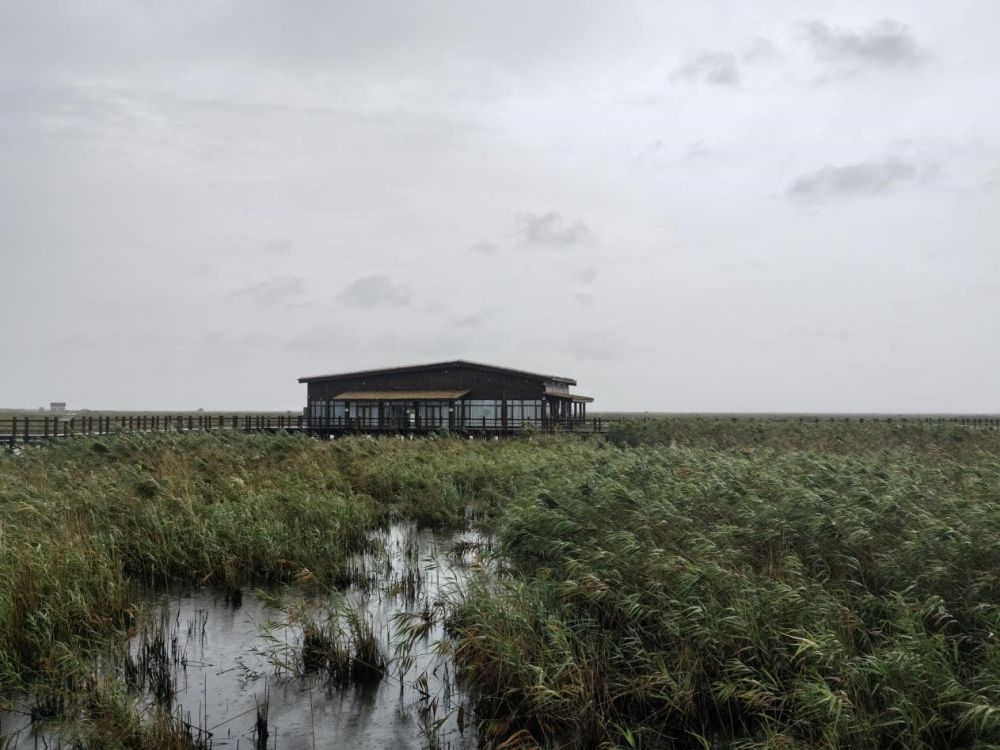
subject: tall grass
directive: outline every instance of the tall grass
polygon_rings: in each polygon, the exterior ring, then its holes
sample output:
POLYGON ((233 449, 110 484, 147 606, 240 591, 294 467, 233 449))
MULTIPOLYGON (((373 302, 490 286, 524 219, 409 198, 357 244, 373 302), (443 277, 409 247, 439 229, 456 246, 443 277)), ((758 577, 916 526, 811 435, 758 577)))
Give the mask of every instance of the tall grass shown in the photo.
POLYGON ((737 420, 718 417, 638 417, 618 419, 611 423, 608 438, 612 443, 625 446, 650 445, 681 445, 687 447, 728 450, 771 448, 784 451, 806 451, 841 454, 863 454, 870 457, 888 451, 904 451, 926 453, 935 456, 972 456, 981 451, 1000 452, 1000 431, 988 429, 972 429, 953 423, 930 424, 911 421, 876 422, 872 421, 839 422, 807 417, 778 420, 737 420))
MULTIPOLYGON (((618 425, 608 441, 542 437, 493 443, 440 437, 417 440, 356 438, 327 442, 287 436, 199 435, 126 435, 101 441, 78 439, 0 456, 0 692, 31 678, 57 684, 100 634, 121 634, 134 624, 142 588, 172 582, 213 583, 229 589, 257 581, 344 583, 356 573, 350 561, 370 543, 372 530, 396 518, 449 528, 473 520, 494 535, 496 557, 449 607, 447 622, 459 676, 477 697, 476 721, 486 742, 565 747, 987 747, 1000 745, 1000 434, 959 428, 861 424, 732 423, 669 420, 618 425)), ((186 742, 168 716, 147 727, 129 720, 116 683, 103 689, 109 708, 97 737, 128 731, 138 747, 149 730, 186 742)), ((318 627, 311 645, 328 668, 344 663, 345 646, 367 643, 362 627, 348 639, 318 627)))
POLYGON ((397 516, 440 526, 461 524, 469 512, 478 515, 495 512, 505 498, 559 458, 566 448, 554 442, 543 452, 507 444, 500 450, 455 439, 412 441, 362 438, 325 443, 303 437, 229 434, 131 435, 98 440, 82 439, 26 448, 22 455, 0 454, 0 692, 55 665, 62 650, 79 651, 97 635, 129 628, 140 588, 172 582, 206 583, 232 587, 245 582, 321 580, 341 584, 350 578, 349 558, 367 547, 370 530, 397 516))
POLYGON ((597 451, 593 468, 531 492, 508 505, 495 527, 504 576, 480 582, 455 606, 456 656, 462 675, 480 697, 478 713, 484 734, 496 741, 527 735, 543 746, 588 747, 635 744, 647 747, 984 747, 1000 738, 1000 454, 983 452, 962 462, 890 451, 879 456, 660 447, 597 451))

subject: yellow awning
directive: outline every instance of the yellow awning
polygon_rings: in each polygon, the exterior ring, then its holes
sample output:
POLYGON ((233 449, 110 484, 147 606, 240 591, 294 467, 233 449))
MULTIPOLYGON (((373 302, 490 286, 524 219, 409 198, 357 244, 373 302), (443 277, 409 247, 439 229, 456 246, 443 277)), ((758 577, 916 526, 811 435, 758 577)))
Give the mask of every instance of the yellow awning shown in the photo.
POLYGON ((410 401, 433 400, 455 400, 460 398, 471 391, 467 390, 456 391, 443 391, 439 390, 427 391, 357 391, 345 392, 335 396, 333 400, 350 401, 410 401))

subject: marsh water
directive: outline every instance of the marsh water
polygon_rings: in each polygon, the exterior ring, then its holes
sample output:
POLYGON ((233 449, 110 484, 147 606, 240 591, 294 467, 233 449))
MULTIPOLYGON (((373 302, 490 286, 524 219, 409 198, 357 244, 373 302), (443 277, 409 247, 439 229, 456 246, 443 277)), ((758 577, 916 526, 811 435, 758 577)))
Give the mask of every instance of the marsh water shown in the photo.
MULTIPOLYGON (((238 594, 207 588, 154 595, 147 601, 155 631, 162 637, 168 674, 163 676, 169 709, 191 726, 191 733, 211 747, 268 748, 473 748, 476 742, 468 698, 455 683, 453 666, 442 644, 446 642, 440 609, 441 597, 462 586, 476 562, 479 538, 471 532, 447 535, 399 523, 375 535, 371 552, 352 561, 351 583, 345 590, 331 591, 309 587, 243 591, 238 594), (335 685, 322 670, 302 670, 303 616, 342 612, 346 606, 369 621, 388 662, 382 679, 335 685), (405 639, 404 621, 410 616, 425 623, 404 656, 397 645, 405 639), (266 714, 266 732, 261 732, 257 715, 266 714)), ((12 748, 60 747, 67 732, 57 724, 40 724, 30 719, 30 698, 24 695, 11 710, 0 714, 0 732, 12 748)), ((148 632, 132 639, 130 665, 121 678, 127 682, 149 640, 148 632)), ((142 682, 138 700, 150 706, 156 699, 152 683, 142 682)))

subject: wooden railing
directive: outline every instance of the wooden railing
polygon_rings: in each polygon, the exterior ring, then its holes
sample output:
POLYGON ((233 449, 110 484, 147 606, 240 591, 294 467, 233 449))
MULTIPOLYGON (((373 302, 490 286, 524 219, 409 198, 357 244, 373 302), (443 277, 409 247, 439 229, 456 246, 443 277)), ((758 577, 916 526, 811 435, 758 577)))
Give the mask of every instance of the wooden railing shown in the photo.
POLYGON ((376 434, 425 434, 445 430, 466 434, 484 435, 546 433, 605 434, 614 423, 623 420, 636 421, 670 419, 743 422, 764 420, 770 421, 814 423, 835 422, 902 424, 954 425, 977 429, 1000 430, 1000 415, 950 415, 946 416, 900 415, 676 415, 621 415, 581 418, 556 418, 517 420, 490 418, 456 420, 452 425, 408 419, 323 418, 276 414, 94 415, 76 415, 0 416, 0 445, 82 435, 102 435, 126 432, 263 431, 301 431, 319 434, 371 433, 376 434))
POLYGON ((859 414, 735 414, 718 413, 688 414, 674 413, 644 414, 610 413, 604 421, 615 422, 627 420, 631 422, 644 422, 662 420, 685 420, 715 422, 755 422, 838 423, 916 424, 931 425, 952 425, 993 429, 1000 429, 1000 415, 993 414, 983 415, 859 414))
POLYGON ((0 442, 31 441, 50 438, 86 435, 102 435, 126 432, 179 432, 228 430, 237 431, 267 431, 302 430, 306 427, 304 415, 266 415, 262 414, 224 415, 197 414, 181 415, 155 414, 151 415, 84 415, 62 416, 53 415, 0 417, 0 442))
MULTIPOLYGON (((184 415, 96 415, 52 415, 0 417, 0 445, 85 435, 96 436, 128 432, 263 431, 300 431, 322 434, 371 433, 382 434, 431 433, 447 428, 437 423, 419 425, 404 419, 399 420, 350 418, 332 419, 307 418, 303 415, 246 414, 236 415, 189 414, 184 415)), ((607 430, 608 420, 594 419, 558 419, 507 421, 499 419, 466 420, 463 425, 450 427, 456 431, 473 434, 497 433, 554 432, 601 433, 607 430)))
POLYGON ((584 433, 604 433, 608 427, 608 420, 600 417, 588 418, 552 418, 530 419, 476 418, 457 418, 438 420, 422 420, 414 414, 414 417, 387 418, 383 416, 377 417, 310 417, 306 425, 309 429, 320 432, 403 433, 426 433, 446 430, 472 434, 487 433, 573 432, 584 433))

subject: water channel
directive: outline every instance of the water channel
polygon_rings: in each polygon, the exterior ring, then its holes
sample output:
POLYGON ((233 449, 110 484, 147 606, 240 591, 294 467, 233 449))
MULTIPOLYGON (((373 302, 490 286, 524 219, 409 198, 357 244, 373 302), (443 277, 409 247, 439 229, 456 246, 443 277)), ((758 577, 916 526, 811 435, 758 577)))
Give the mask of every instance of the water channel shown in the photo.
MULTIPOLYGON (((152 627, 132 640, 130 664, 142 663, 140 656, 157 632, 163 638, 170 710, 190 725, 192 734, 212 748, 436 748, 460 750, 477 746, 469 699, 455 682, 453 666, 447 653, 441 598, 459 589, 477 564, 481 538, 471 532, 444 535, 409 524, 396 524, 374 535, 372 551, 352 562, 352 583, 342 591, 328 591, 311 586, 244 591, 237 595, 210 588, 158 594, 149 598, 152 627), (303 622, 322 622, 350 610, 370 624, 387 662, 382 679, 334 684, 327 672, 303 667, 303 622), (406 639, 406 621, 419 623, 419 635, 404 654, 397 645, 406 639), (262 708, 267 717, 264 737, 257 720, 262 708)), ((29 696, 22 696, 9 711, 0 712, 0 748, 69 748, 67 727, 31 721, 29 696)), ((143 680, 140 700, 152 707, 155 690, 143 680)), ((136 678, 126 667, 123 681, 136 678)))

